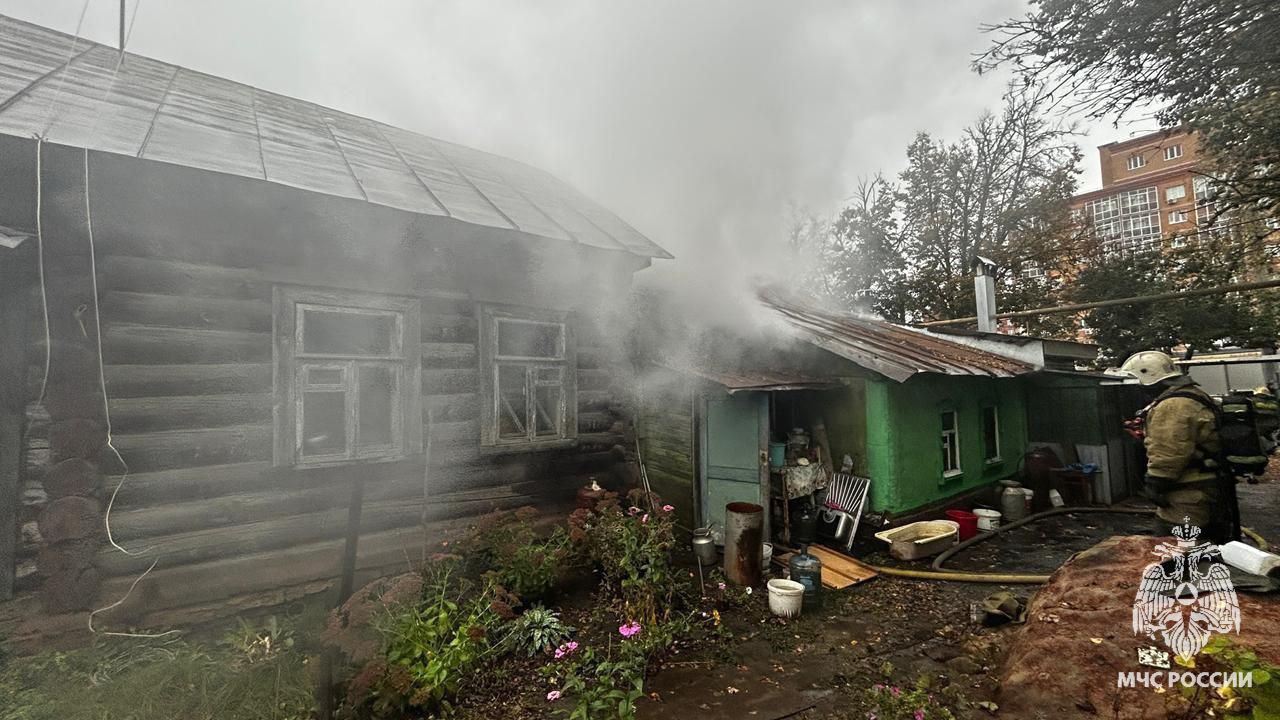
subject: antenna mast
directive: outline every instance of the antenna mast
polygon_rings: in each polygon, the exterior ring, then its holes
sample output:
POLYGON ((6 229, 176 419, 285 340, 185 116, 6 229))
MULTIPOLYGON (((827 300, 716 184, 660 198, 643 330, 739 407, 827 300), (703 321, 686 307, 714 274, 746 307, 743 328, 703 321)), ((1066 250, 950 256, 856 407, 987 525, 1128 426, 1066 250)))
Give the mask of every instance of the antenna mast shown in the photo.
POLYGON ((119 49, 121 54, 125 53, 126 31, 126 6, 127 0, 120 0, 119 7, 119 49))

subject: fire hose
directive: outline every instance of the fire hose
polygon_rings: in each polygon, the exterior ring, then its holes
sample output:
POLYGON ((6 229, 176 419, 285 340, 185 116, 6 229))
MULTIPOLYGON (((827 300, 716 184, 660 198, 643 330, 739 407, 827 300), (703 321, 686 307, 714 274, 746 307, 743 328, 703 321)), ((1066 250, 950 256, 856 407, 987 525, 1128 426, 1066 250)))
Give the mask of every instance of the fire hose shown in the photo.
MULTIPOLYGON (((1051 575, 1042 574, 988 573, 944 570, 943 566, 947 560, 956 554, 978 543, 1002 533, 1051 516, 1072 513, 1095 513, 1154 514, 1154 508, 1106 507, 1062 507, 1043 511, 1000 526, 991 531, 979 534, 947 549, 934 559, 931 570, 916 570, 879 566, 872 566, 877 573, 889 576, 928 580, 1003 584, 1046 584, 1051 575)), ((1256 543, 1259 548, 1265 550, 1268 546, 1266 540, 1249 528, 1242 528, 1242 532, 1256 543)))

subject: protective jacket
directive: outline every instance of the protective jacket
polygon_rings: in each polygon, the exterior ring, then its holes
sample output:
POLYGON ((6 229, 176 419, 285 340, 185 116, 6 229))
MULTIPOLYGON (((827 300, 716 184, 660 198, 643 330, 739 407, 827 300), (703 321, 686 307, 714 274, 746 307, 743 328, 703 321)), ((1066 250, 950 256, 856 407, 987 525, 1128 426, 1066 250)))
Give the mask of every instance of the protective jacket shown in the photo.
POLYGON ((1147 456, 1147 476, 1162 487, 1162 499, 1157 514, 1161 519, 1172 524, 1182 523, 1185 516, 1193 524, 1206 529, 1231 515, 1221 487, 1222 468, 1217 467, 1220 450, 1216 416, 1210 408, 1214 400, 1189 378, 1184 377, 1170 383, 1170 388, 1160 395, 1149 408, 1145 424, 1145 445, 1147 456), (1199 399, 1184 396, 1192 394, 1203 397, 1199 399))

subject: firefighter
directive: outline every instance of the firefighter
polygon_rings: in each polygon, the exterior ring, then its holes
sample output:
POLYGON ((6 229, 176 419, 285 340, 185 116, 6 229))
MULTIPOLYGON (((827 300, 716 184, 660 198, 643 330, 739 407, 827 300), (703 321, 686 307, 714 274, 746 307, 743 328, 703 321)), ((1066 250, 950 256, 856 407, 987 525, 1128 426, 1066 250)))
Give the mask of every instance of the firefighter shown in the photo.
POLYGON ((1143 411, 1147 464, 1144 493, 1157 505, 1157 517, 1173 525, 1181 524, 1187 518, 1202 530, 1202 538, 1219 545, 1235 538, 1238 532, 1234 498, 1234 479, 1223 459, 1218 431, 1218 414, 1214 400, 1190 378, 1180 372, 1169 355, 1155 350, 1135 353, 1125 361, 1120 369, 1136 378, 1157 397, 1143 411))

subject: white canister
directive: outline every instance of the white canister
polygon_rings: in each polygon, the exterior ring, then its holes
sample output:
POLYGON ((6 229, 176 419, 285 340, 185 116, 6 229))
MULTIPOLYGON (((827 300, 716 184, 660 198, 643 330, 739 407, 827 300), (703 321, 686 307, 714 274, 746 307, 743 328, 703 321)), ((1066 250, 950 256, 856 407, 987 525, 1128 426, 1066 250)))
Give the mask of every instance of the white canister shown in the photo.
POLYGON ((1051 489, 1049 492, 1049 499, 1052 506, 1056 508, 1063 507, 1065 506, 1065 502, 1059 491, 1055 489, 1051 489))
POLYGON ((978 529, 990 532, 996 530, 1000 525, 1002 514, 998 511, 978 508, 972 511, 978 518, 977 523, 978 529))
POLYGON ((762 544, 762 571, 767 574, 770 568, 773 552, 773 547, 772 543, 766 542, 762 544))

